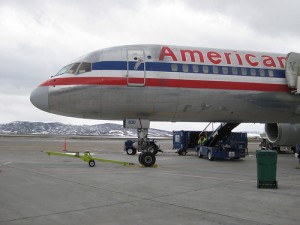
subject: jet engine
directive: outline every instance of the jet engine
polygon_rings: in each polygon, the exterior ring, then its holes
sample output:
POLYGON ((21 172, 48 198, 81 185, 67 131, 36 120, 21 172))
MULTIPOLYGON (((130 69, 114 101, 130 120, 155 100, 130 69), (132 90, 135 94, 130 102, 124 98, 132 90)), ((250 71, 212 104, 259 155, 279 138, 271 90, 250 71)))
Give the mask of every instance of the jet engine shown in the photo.
POLYGON ((276 145, 295 146, 295 145, 300 143, 300 124, 279 123, 268 123, 266 124, 265 125, 265 131, 267 138, 272 144, 276 145))

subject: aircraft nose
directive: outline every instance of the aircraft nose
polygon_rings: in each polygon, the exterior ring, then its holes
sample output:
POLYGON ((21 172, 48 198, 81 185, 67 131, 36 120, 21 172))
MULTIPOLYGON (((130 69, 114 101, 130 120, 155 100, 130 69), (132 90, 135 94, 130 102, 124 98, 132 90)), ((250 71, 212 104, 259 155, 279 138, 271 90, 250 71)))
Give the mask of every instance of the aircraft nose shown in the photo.
POLYGON ((30 98, 31 103, 36 107, 44 111, 49 111, 48 91, 48 87, 38 87, 31 93, 30 98))

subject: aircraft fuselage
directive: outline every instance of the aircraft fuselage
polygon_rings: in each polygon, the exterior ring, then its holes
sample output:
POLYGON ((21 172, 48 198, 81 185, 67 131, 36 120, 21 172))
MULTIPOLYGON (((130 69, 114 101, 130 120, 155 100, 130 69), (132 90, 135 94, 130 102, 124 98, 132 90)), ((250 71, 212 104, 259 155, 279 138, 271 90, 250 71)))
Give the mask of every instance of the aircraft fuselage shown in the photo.
POLYGON ((148 119, 152 121, 213 122, 233 122, 237 123, 248 122, 271 123, 300 123, 300 97, 291 93, 285 74, 285 65, 286 55, 279 54, 200 48, 157 45, 133 45, 108 48, 93 52, 76 60, 50 79, 40 85, 31 95, 31 101, 37 107, 45 111, 61 115, 83 118, 111 120, 123 120, 129 118, 137 118, 148 119))

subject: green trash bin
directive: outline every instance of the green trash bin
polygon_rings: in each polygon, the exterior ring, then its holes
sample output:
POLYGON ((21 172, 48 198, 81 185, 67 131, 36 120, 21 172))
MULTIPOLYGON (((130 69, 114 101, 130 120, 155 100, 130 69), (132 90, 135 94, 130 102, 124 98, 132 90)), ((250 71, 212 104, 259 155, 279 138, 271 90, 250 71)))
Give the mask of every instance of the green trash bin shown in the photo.
POLYGON ((269 150, 258 150, 256 151, 257 165, 257 188, 278 188, 278 184, 276 179, 277 161, 277 151, 269 150))

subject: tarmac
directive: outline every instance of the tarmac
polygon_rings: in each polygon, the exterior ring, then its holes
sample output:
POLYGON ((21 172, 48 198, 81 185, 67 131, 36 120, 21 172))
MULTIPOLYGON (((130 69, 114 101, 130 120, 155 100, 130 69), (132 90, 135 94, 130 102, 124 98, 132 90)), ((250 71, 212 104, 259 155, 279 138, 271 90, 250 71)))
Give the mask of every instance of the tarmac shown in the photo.
POLYGON ((95 167, 91 167, 80 159, 66 157, 50 156, 40 151, 63 151, 64 139, 60 137, 37 137, 31 136, 23 137, 9 136, 0 136, 0 225, 61 225, 65 224, 80 225, 84 224, 89 225, 101 224, 110 225, 120 224, 125 225, 151 225, 202 224, 206 225, 217 224, 236 224, 240 225, 261 224, 269 224, 300 225, 300 170, 295 168, 300 164, 292 153, 278 154, 277 175, 278 189, 257 189, 257 166, 255 154, 255 150, 259 148, 258 143, 249 143, 249 155, 245 159, 235 160, 220 160, 210 161, 198 158, 195 152, 190 152, 185 156, 180 156, 173 151, 171 140, 163 140, 159 141, 164 152, 157 155, 157 168, 143 168, 139 166, 137 155, 133 156, 128 155, 123 151, 124 139, 94 138, 67 139, 67 150, 84 152, 88 150, 94 153, 95 157, 132 162, 136 166, 125 166, 111 163, 97 162, 95 167))

